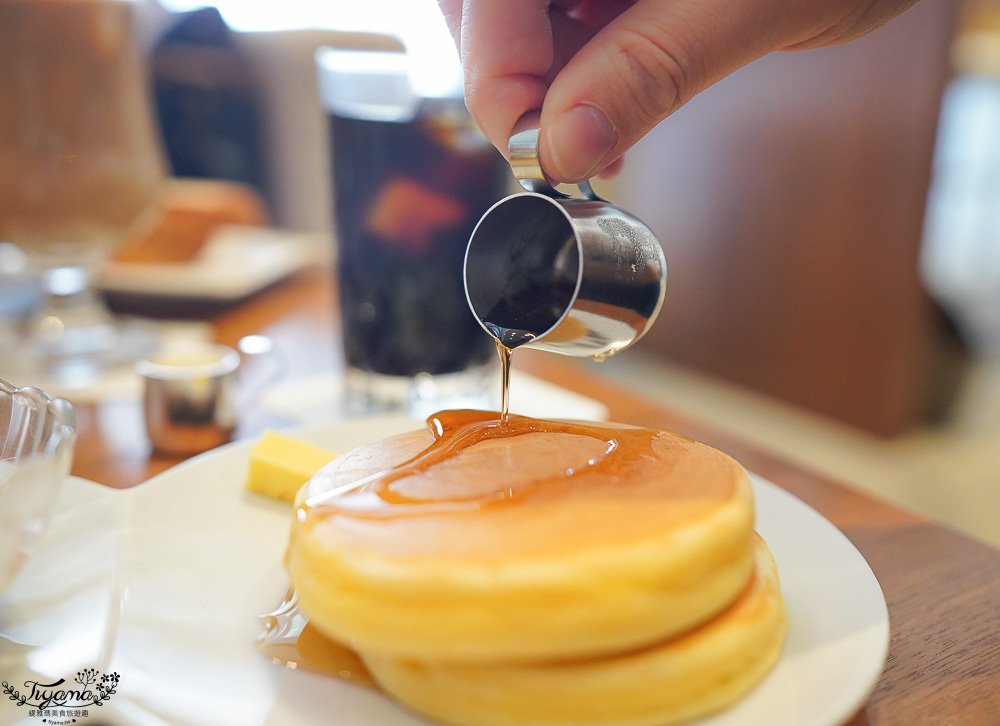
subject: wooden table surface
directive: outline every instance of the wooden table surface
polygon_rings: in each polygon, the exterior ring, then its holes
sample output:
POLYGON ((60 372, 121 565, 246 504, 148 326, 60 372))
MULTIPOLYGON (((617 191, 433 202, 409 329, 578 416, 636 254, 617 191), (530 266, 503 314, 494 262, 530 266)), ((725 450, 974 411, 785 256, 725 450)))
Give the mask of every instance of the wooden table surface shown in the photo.
MULTIPOLYGON (((672 430, 728 452, 748 468, 796 495, 832 521, 864 555, 882 586, 891 616, 891 639, 885 671, 866 705, 849 721, 850 725, 1000 726, 1000 552, 924 518, 838 484, 770 454, 749 443, 678 414, 596 375, 589 364, 555 355, 525 351, 514 358, 516 367, 607 404, 611 420, 672 430)), ((268 334, 288 354, 290 377, 337 371, 341 368, 334 295, 328 270, 311 268, 235 308, 213 318, 217 341, 231 345, 250 332, 268 334)), ((77 404, 79 436, 73 474, 118 488, 130 487, 177 463, 178 459, 153 455, 143 433, 138 402, 113 399, 103 404, 77 404)), ((283 421, 250 414, 237 429, 236 438, 254 436, 267 426, 282 426, 283 421)))

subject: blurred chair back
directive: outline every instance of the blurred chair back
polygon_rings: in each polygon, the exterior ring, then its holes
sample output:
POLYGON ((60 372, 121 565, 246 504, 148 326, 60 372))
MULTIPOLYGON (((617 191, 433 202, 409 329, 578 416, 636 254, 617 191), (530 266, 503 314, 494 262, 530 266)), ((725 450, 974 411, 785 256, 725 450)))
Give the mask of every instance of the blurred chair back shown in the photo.
POLYGON ((630 155, 612 197, 644 219, 664 244, 672 276, 662 316, 638 347, 870 431, 891 436, 921 420, 941 393, 935 367, 941 350, 942 322, 920 283, 918 264, 921 229, 942 90, 949 75, 949 55, 957 0, 927 0, 894 22, 857 41, 837 47, 793 53, 775 53, 748 66, 702 94, 654 130, 630 155))

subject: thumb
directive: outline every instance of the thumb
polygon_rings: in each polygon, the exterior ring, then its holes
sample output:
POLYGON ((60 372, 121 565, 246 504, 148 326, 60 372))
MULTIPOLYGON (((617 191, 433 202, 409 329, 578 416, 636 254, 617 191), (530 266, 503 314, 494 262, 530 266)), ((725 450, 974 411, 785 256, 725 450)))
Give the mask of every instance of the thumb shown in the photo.
POLYGON ((540 160, 547 174, 560 181, 574 182, 590 178, 612 163, 658 123, 707 86, 763 54, 787 44, 779 29, 780 21, 767 2, 739 0, 641 0, 603 28, 577 52, 553 80, 545 98, 541 116, 540 160))

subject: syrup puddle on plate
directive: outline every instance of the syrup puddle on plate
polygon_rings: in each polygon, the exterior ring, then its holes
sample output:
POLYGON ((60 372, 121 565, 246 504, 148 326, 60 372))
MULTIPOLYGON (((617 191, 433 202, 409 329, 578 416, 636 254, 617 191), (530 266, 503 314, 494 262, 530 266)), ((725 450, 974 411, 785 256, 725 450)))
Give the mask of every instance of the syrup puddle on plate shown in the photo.
POLYGON ((347 646, 337 643, 320 632, 310 621, 299 605, 295 591, 290 588, 279 606, 272 612, 258 617, 263 629, 257 639, 257 646, 273 663, 293 669, 300 668, 335 677, 359 685, 372 688, 376 687, 374 680, 356 652, 347 646))

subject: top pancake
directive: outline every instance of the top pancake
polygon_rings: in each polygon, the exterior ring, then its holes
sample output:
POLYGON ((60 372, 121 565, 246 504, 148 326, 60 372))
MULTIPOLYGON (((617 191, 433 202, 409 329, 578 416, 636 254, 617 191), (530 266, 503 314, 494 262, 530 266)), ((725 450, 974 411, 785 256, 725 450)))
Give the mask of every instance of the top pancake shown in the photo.
POLYGON ((501 427, 495 414, 467 411, 440 413, 422 430, 363 446, 339 458, 318 472, 299 494, 287 564, 304 608, 328 634, 370 650, 425 658, 489 660, 559 658, 652 642, 702 622, 727 605, 745 584, 752 568, 753 499, 745 472, 734 460, 714 449, 667 432, 610 425, 543 421, 513 416, 501 427), (438 623, 446 613, 448 628, 438 623))

